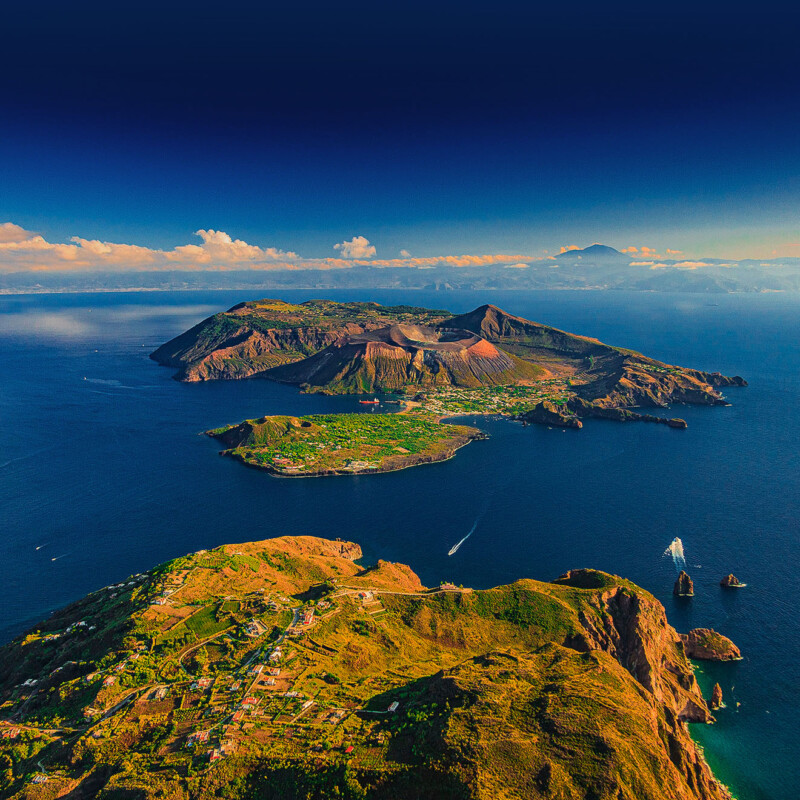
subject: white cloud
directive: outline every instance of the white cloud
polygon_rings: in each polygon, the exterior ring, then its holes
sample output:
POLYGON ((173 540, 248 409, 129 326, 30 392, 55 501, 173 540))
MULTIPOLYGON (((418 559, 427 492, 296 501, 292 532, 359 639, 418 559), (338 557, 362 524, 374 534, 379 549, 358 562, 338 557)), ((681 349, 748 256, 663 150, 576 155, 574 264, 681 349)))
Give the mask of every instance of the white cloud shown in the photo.
POLYGON ((575 250, 580 250, 581 248, 577 245, 570 245, 566 246, 561 246, 559 253, 559 254, 563 254, 563 253, 575 250))
POLYGON ((344 258, 355 259, 360 259, 369 258, 376 255, 376 248, 363 236, 354 236, 352 240, 339 243, 334 245, 334 249, 339 250, 344 258))
POLYGON ((401 249, 399 253, 400 256, 406 258, 410 257, 410 252, 404 249, 401 249))
POLYGON ((191 244, 178 246, 169 251, 141 246, 87 239, 74 235, 68 243, 52 243, 11 223, 0 224, 0 272, 23 271, 102 271, 156 269, 261 269, 292 268, 299 259, 297 254, 270 247, 262 248, 231 237, 226 232, 201 229, 195 233, 203 240, 201 245, 191 244))
POLYGON ((66 243, 53 243, 12 223, 0 224, 0 272, 70 271, 75 272, 114 272, 153 270, 262 270, 347 269, 360 266, 395 268, 471 267, 517 265, 542 258, 523 254, 445 255, 412 258, 405 249, 398 259, 374 259, 375 249, 365 237, 358 236, 335 247, 341 251, 341 257, 323 258, 304 258, 293 252, 271 247, 260 247, 232 237, 227 232, 211 229, 200 229, 196 233, 201 243, 180 245, 168 250, 151 248, 145 246, 104 241, 74 236, 66 243))
POLYGON ((0 243, 8 243, 24 241, 34 236, 35 234, 26 230, 20 226, 10 222, 0 223, 0 243))
POLYGON ((519 263, 509 264, 504 267, 507 269, 526 269, 530 267, 530 264, 521 262, 519 263))

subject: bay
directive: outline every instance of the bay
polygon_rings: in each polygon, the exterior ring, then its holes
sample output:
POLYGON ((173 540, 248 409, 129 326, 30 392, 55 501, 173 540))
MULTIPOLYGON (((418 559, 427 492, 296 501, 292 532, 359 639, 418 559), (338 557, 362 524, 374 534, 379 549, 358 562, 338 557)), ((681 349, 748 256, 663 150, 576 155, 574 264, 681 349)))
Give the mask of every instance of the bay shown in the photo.
MULTIPOLYGON (((580 432, 527 427, 502 419, 466 418, 490 433, 490 440, 472 443, 449 462, 383 475, 300 480, 277 479, 217 456, 218 444, 200 434, 205 429, 268 413, 363 412, 356 399, 301 395, 293 388, 262 380, 182 385, 147 357, 155 347, 209 315, 250 297, 236 291, 0 296, 0 517, 2 533, 0 641, 6 641, 55 609, 95 589, 180 554, 225 543, 303 534, 347 538, 362 545, 366 558, 408 562, 428 586, 443 580, 482 588, 526 577, 549 580, 571 568, 594 567, 628 577, 659 597, 678 630, 708 625, 731 637, 744 652, 743 662, 702 667, 703 683, 721 682, 727 705, 714 726, 692 726, 714 769, 741 799, 788 800, 800 784, 800 742, 793 717, 800 698, 800 621, 798 617, 798 501, 800 497, 800 296, 778 294, 678 295, 614 292, 445 292, 353 290, 323 293, 333 299, 416 304, 462 312, 489 301, 515 314, 640 351, 668 362, 744 376, 751 386, 727 391, 730 408, 673 408, 690 426, 685 432, 661 426, 588 421, 580 432), (697 595, 689 602, 671 597, 675 567, 661 554, 675 535, 682 538, 697 595), (724 592, 718 580, 731 571, 748 584, 745 590, 724 592), (451 557, 447 553, 478 521, 474 532, 451 557)), ((320 296, 317 290, 281 292, 282 298, 295 302, 320 296)))

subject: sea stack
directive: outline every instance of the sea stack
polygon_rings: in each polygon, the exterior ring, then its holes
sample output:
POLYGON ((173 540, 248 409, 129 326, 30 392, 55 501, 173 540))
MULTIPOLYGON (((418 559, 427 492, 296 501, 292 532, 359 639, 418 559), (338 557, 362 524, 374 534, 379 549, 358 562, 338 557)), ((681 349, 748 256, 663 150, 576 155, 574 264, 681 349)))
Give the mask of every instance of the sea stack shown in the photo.
POLYGON ((717 710, 721 707, 723 700, 723 695, 721 687, 719 683, 716 683, 713 688, 712 693, 711 700, 709 706, 711 710, 717 710))
POLYGON ((730 574, 721 579, 720 585, 725 588, 739 588, 741 585, 740 581, 732 574, 730 574))
POLYGON ((681 571, 674 585, 673 594, 676 596, 689 597, 694 595, 692 580, 686 571, 682 570, 681 571))
POLYGON ((738 647, 727 637, 711 629, 699 628, 691 630, 688 634, 680 634, 686 655, 692 659, 715 661, 726 661, 741 660, 742 656, 738 647))

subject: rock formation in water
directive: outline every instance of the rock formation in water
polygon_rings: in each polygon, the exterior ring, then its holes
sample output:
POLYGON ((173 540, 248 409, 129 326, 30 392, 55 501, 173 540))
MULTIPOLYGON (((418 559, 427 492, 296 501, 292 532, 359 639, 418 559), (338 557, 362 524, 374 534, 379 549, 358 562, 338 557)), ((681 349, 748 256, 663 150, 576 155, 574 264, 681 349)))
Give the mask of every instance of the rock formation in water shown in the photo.
POLYGON ((542 401, 536 405, 533 409, 523 414, 518 418, 525 423, 540 424, 551 426, 581 429, 583 424, 576 415, 569 410, 566 405, 557 405, 550 401, 542 401))
POLYGON ((725 588, 737 588, 742 585, 740 581, 733 574, 729 574, 720 581, 720 585, 725 588))
POLYGON ((586 400, 574 395, 566 404, 569 411, 579 417, 606 419, 621 422, 634 421, 668 425, 673 428, 684 429, 688 427, 685 420, 678 418, 670 418, 641 413, 626 408, 610 407, 586 400))
POLYGON ((717 661, 727 661, 738 660, 742 658, 739 648, 728 638, 711 629, 703 628, 692 629, 688 634, 680 634, 687 656, 694 659, 717 661))
POLYGON ((711 710, 718 710, 722 706, 723 702, 723 693, 720 685, 717 681, 713 687, 711 700, 709 706, 711 710))
POLYGON ((692 580, 686 571, 682 570, 675 582, 673 592, 674 596, 689 597, 694 595, 693 583, 692 580))

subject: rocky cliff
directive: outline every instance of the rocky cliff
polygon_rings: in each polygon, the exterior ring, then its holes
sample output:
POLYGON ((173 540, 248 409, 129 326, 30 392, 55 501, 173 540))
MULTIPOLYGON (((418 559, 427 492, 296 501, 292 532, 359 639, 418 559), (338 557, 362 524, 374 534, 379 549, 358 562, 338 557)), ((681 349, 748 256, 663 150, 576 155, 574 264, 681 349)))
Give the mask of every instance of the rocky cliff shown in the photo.
POLYGON ((680 634, 688 658, 716 661, 725 661, 740 660, 742 656, 737 646, 728 638, 711 629, 699 628, 691 631, 687 634, 680 634))

